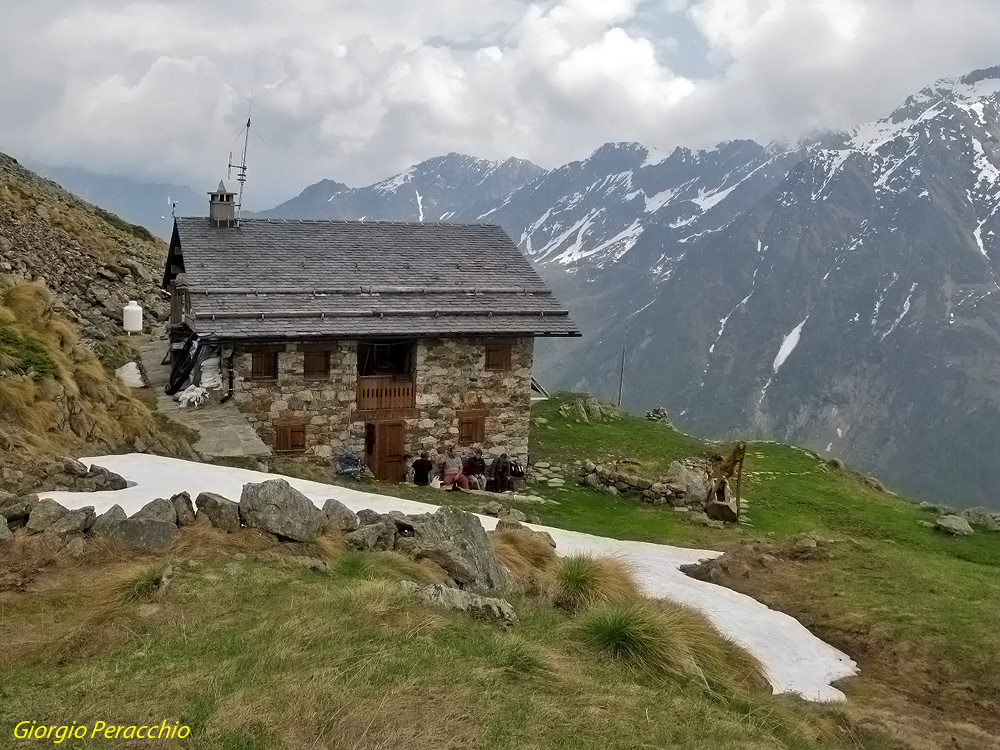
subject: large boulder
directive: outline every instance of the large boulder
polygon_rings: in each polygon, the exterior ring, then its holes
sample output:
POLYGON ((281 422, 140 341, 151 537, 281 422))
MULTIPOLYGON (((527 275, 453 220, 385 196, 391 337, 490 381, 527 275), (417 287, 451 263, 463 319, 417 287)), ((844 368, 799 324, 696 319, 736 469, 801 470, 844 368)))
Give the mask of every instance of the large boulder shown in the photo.
POLYGON ((88 506, 83 508, 71 511, 54 522, 46 529, 45 533, 60 537, 66 537, 77 534, 81 534, 89 529, 95 522, 95 510, 93 506, 88 506))
POLYGON ((124 478, 104 467, 96 465, 91 465, 88 474, 88 478, 92 478, 96 480, 97 488, 101 490, 122 490, 128 488, 128 483, 124 478))
POLYGON ((951 535, 962 536, 968 536, 974 534, 974 531, 966 519, 957 515, 946 515, 937 519, 936 524, 936 528, 951 535))
POLYGON ((121 506, 116 504, 95 519, 89 530, 92 535, 101 535, 108 529, 127 519, 127 514, 121 506))
POLYGON ((170 499, 162 498, 156 498, 145 505, 131 517, 134 520, 149 520, 162 522, 177 525, 177 514, 173 503, 170 499))
POLYGON ((669 466, 668 473, 669 481, 664 484, 683 486, 685 496, 689 501, 694 500, 705 502, 712 487, 708 474, 704 469, 693 467, 674 460, 669 466))
POLYGON ((413 554, 417 559, 429 559, 445 570, 460 587, 487 590, 507 587, 510 583, 508 575, 497 559, 489 542, 486 533, 477 516, 454 507, 444 506, 434 513, 417 516, 407 516, 406 520, 411 527, 414 547, 413 554))
POLYGON ((29 532, 36 533, 42 532, 49 528, 55 522, 67 514, 69 510, 53 500, 47 498, 39 501, 31 510, 28 521, 26 525, 29 532))
POLYGON ((292 487, 283 479, 274 479, 259 483, 249 483, 244 485, 239 506, 240 517, 246 526, 262 529, 288 539, 301 542, 311 542, 322 534, 327 521, 325 514, 307 497, 292 487))
POLYGON ((424 604, 468 612, 476 616, 495 621, 504 625, 514 625, 517 621, 516 613, 510 603, 503 599, 484 597, 471 592, 449 587, 439 584, 423 587, 413 582, 405 581, 400 584, 408 591, 415 594, 424 604))
POLYGON ((397 527, 393 519, 388 516, 383 516, 379 521, 365 525, 345 535, 344 540, 346 545, 355 549, 364 550, 390 551, 396 548, 397 527))
POLYGON ((178 532, 178 528, 175 524, 157 520, 137 519, 133 517, 107 527, 102 531, 102 535, 121 544, 144 551, 155 552, 165 550, 172 544, 178 532))
POLYGON ((358 515, 345 505, 339 501, 333 498, 329 498, 325 502, 322 510, 328 521, 328 525, 341 531, 346 532, 352 532, 358 529, 360 525, 358 515))
POLYGON ((975 507, 961 511, 960 515, 968 521, 971 525, 981 527, 991 531, 1000 531, 1000 513, 993 512, 983 507, 975 507))
POLYGON ((189 493, 185 492, 181 492, 172 496, 170 500, 176 513, 177 523, 178 526, 189 526, 194 525, 196 518, 195 511, 189 493))
POLYGON ((241 526, 239 509, 239 505, 235 502, 215 493, 203 492, 196 497, 195 504, 198 510, 197 518, 206 517, 215 527, 228 533, 238 532, 241 526))

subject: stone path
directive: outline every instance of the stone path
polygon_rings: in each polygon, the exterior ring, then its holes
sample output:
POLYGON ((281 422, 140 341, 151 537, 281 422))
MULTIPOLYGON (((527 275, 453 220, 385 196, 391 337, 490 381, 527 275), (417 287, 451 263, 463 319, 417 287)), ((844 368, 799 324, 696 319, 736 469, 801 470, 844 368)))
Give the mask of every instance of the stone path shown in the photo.
POLYGON ((167 350, 168 344, 166 337, 154 337, 140 348, 140 359, 147 383, 156 393, 157 410, 171 420, 197 431, 200 437, 193 447, 202 456, 265 456, 271 454, 271 449, 263 443, 244 416, 232 402, 221 404, 216 402, 194 407, 183 407, 163 390, 169 378, 170 366, 160 364, 167 350))

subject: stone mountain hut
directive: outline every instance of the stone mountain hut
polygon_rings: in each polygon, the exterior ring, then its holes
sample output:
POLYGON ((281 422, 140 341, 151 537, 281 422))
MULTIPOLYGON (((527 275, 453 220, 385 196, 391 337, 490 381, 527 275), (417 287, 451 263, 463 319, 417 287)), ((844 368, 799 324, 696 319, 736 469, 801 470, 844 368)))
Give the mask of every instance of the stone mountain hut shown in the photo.
POLYGON ((447 443, 526 458, 534 338, 541 336, 579 336, 575 324, 505 232, 496 225, 306 220, 236 219, 234 196, 221 183, 210 199, 210 217, 175 219, 163 283, 173 302, 169 331, 175 367, 168 392, 191 382, 216 389, 221 400, 232 400, 274 452, 324 458, 350 454, 361 456, 379 478, 402 479, 403 457, 447 443))

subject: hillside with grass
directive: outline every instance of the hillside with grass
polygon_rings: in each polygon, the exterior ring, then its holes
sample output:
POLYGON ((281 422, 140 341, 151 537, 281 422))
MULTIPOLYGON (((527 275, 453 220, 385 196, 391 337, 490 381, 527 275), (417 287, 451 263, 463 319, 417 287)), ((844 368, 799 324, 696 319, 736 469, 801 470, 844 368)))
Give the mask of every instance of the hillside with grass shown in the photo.
MULTIPOLYGON (((571 480, 579 461, 627 466, 630 473, 655 478, 676 460, 709 456, 729 448, 675 432, 664 424, 628 417, 583 423, 559 411, 571 396, 533 405, 532 461, 565 468, 565 484, 538 479, 516 507, 550 525, 604 536, 721 550, 727 555, 692 569, 691 574, 747 593, 792 616, 858 661, 860 675, 838 682, 847 702, 827 706, 771 694, 752 658, 719 636, 701 616, 673 603, 647 600, 621 561, 554 555, 550 547, 513 530, 490 534, 492 547, 516 578, 505 595, 518 617, 514 626, 422 604, 400 582, 435 583, 435 572, 395 553, 345 550, 341 535, 330 530, 311 546, 279 541, 252 528, 231 534, 188 526, 169 552, 148 556, 100 545, 77 559, 58 554, 30 535, 0 548, 0 642, 0 730, 7 738, 18 720, 139 723, 179 722, 192 728, 188 740, 161 742, 162 747, 225 748, 748 748, 995 749, 999 729, 1000 534, 978 525, 973 536, 955 538, 932 528, 938 510, 892 494, 859 474, 794 447, 765 443, 750 444, 741 487, 749 523, 710 528, 669 506, 653 506, 632 493, 613 495, 571 480)), ((470 494, 371 482, 359 486, 368 491, 479 511, 484 498, 470 494)), ((126 746, 96 739, 77 742, 80 748, 126 746)), ((320 467, 282 467, 319 478, 320 467)))
POLYGON ((159 289, 166 252, 166 245, 141 226, 130 224, 110 212, 82 200, 22 166, 12 157, 0 153, 0 278, 7 277, 9 282, 43 281, 53 293, 55 310, 83 329, 85 342, 105 360, 115 359, 115 340, 121 333, 122 309, 129 300, 136 300, 145 308, 147 319, 165 319, 167 307, 159 289))

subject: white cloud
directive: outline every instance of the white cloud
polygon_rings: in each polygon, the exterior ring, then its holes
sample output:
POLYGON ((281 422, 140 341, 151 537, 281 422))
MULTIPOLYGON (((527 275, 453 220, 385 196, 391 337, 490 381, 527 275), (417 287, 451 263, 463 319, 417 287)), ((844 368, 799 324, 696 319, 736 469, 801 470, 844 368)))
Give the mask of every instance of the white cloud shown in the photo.
POLYGON ((0 150, 41 161, 182 182, 200 189, 219 179, 247 111, 247 94, 254 93, 254 123, 268 143, 252 140, 247 202, 256 207, 271 205, 324 176, 359 185, 385 177, 420 159, 454 150, 495 158, 517 155, 549 167, 582 156, 605 141, 635 139, 660 148, 709 145, 722 138, 795 136, 821 126, 844 126, 883 115, 908 94, 936 78, 998 63, 993 30, 1000 27, 1000 5, 991 0, 954 0, 945 8, 936 0, 627 0, 504 0, 340 1, 320 0, 220 0, 209 5, 191 0, 88 0, 70 5, 58 0, 37 0, 31 3, 6 3, 0 11, 0 94, 0 150), (702 78, 680 75, 671 56, 697 46, 708 52, 712 74, 702 78), (676 43, 678 38, 695 33, 698 45, 676 43))

